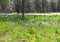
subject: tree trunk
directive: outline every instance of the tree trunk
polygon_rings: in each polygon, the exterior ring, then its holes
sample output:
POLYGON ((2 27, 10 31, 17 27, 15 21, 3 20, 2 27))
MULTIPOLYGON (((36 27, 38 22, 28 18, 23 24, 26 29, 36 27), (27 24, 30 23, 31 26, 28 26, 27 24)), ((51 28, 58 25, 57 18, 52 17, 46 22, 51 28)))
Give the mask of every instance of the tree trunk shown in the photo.
POLYGON ((42 1, 42 11, 44 14, 44 4, 43 0, 42 1))
POLYGON ((22 19, 24 19, 24 0, 22 0, 22 19))
POLYGON ((19 0, 17 0, 16 9, 16 10, 19 15, 19 0))

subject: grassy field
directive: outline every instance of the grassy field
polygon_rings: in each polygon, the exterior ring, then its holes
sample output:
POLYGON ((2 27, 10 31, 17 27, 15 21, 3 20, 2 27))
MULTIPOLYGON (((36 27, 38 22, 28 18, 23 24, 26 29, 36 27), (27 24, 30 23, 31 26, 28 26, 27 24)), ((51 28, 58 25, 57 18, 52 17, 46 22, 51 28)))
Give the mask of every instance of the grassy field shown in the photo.
POLYGON ((0 15, 0 42, 60 42, 60 16, 56 15, 51 15, 53 16, 47 15, 36 15, 38 16, 34 15, 29 15, 31 16, 25 15, 25 19, 23 20, 22 20, 20 15, 10 15, 12 16, 8 15, 0 15))

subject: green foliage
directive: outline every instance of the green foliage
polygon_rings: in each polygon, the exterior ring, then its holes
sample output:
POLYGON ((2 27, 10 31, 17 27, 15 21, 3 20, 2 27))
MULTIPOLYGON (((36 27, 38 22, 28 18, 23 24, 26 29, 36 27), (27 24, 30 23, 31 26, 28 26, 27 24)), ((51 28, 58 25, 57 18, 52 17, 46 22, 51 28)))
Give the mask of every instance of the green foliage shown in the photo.
POLYGON ((36 15, 38 16, 34 15, 30 15, 30 16, 25 15, 25 19, 23 20, 21 20, 21 16, 19 15, 0 15, 0 39, 1 37, 0 41, 3 42, 16 42, 14 41, 18 42, 22 41, 20 42, 54 42, 52 41, 56 42, 56 39, 57 41, 58 42, 60 42, 60 38, 59 40, 60 34, 60 24, 59 26, 60 22, 59 23, 60 20, 60 16, 55 15, 57 16, 52 15, 54 16, 48 16, 44 15, 42 16, 36 15), (57 38, 58 38, 59 39, 57 39, 57 38))
POLYGON ((35 36, 37 37, 35 37, 35 42, 42 42, 40 37, 35 36))
POLYGON ((60 38, 59 39, 58 37, 57 42, 60 42, 60 38))

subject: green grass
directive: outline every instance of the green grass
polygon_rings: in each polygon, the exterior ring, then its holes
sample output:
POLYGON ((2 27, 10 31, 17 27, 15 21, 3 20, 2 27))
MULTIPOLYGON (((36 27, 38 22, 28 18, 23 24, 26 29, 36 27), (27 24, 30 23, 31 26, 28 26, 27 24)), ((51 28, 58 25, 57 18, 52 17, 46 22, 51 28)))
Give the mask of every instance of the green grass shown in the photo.
POLYGON ((20 15, 11 15, 13 16, 7 15, 0 15, 0 42, 60 42, 60 16, 54 15, 51 16, 47 15, 42 15, 44 16, 40 15, 41 16, 37 15, 36 17, 36 15, 32 15, 28 16, 30 15, 25 15, 25 19, 23 20, 22 20, 20 15))

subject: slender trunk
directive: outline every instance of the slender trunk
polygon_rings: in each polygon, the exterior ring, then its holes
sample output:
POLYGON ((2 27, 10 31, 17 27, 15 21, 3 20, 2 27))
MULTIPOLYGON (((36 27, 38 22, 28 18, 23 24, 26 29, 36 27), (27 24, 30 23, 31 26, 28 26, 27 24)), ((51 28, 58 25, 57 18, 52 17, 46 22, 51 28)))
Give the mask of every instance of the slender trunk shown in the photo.
POLYGON ((16 10, 19 15, 19 0, 17 0, 17 3, 16 8, 17 6, 16 10))
POLYGON ((24 19, 24 0, 22 0, 22 19, 24 19))
POLYGON ((37 14, 38 12, 38 7, 37 9, 37 14))
POLYGON ((44 14, 44 4, 43 0, 42 1, 42 11, 44 14))

